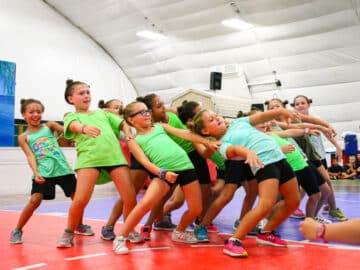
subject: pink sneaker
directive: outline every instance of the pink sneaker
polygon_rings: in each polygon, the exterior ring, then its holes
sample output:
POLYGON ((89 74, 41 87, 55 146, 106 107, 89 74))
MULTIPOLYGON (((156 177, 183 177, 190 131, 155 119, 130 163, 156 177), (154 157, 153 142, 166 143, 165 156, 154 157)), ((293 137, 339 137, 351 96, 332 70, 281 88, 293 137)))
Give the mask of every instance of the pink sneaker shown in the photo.
POLYGON ((259 232, 256 237, 256 242, 259 244, 272 246, 281 247, 285 247, 287 246, 287 242, 283 240, 272 232, 267 232, 263 233, 259 232))
POLYGON ((143 239, 144 240, 149 241, 147 240, 151 240, 151 236, 152 226, 143 226, 142 225, 140 234, 143 239))
POLYGON ((227 240, 225 240, 224 248, 223 249, 223 253, 232 257, 247 257, 248 255, 248 254, 244 248, 242 246, 240 240, 239 240, 235 238, 231 238, 227 240))
POLYGON ((219 232, 219 228, 215 225, 211 223, 211 224, 207 226, 207 231, 210 232, 218 233, 219 232))
POLYGON ((303 211, 299 208, 297 209, 296 209, 290 217, 300 219, 304 219, 306 217, 303 211))

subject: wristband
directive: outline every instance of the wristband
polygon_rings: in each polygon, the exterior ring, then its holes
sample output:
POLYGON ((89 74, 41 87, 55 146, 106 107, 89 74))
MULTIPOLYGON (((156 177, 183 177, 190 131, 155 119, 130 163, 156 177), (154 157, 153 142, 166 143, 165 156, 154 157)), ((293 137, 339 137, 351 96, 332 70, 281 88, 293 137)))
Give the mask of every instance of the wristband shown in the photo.
POLYGON ((327 242, 324 238, 326 230, 326 225, 324 224, 320 224, 317 229, 316 236, 317 236, 317 240, 321 240, 322 242, 327 243, 327 242))
POLYGON ((166 176, 167 170, 163 169, 160 169, 159 173, 158 174, 159 178, 161 179, 165 179, 166 181, 166 176))
POLYGON ((86 126, 87 125, 82 125, 81 130, 80 128, 81 134, 85 134, 84 130, 86 126))

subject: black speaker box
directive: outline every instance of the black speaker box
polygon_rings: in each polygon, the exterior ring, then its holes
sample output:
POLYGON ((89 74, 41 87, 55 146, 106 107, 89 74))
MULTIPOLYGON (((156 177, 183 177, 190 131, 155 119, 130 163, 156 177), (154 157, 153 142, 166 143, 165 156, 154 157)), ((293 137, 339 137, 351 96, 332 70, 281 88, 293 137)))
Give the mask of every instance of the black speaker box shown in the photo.
POLYGON ((210 75, 210 89, 215 90, 221 90, 222 82, 222 73, 220 72, 211 72, 210 75))
POLYGON ((263 113, 264 109, 264 104, 260 103, 258 104, 251 104, 251 106, 250 110, 255 110, 262 111, 263 113))

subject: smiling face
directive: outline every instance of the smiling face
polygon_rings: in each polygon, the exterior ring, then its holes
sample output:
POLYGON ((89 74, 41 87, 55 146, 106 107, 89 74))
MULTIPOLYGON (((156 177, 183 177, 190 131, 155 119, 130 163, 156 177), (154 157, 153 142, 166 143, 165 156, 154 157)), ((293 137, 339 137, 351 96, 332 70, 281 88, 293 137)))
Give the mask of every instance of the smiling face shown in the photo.
POLYGON ((148 128, 152 126, 152 123, 151 112, 144 103, 140 102, 136 102, 128 105, 125 109, 124 117, 126 118, 126 121, 137 129, 141 129, 148 128))
POLYGON ((25 110, 22 114, 22 115, 24 119, 30 127, 36 127, 40 125, 41 123, 43 111, 43 107, 41 104, 35 103, 31 103, 26 106, 25 110))
POLYGON ((294 103, 294 108, 296 111, 306 115, 310 114, 309 113, 310 104, 306 98, 302 96, 299 96, 295 98, 294 103))
POLYGON ((69 102, 75 106, 77 112, 85 112, 89 109, 91 101, 90 87, 86 84, 79 84, 75 86, 74 87, 71 94, 67 97, 69 102))

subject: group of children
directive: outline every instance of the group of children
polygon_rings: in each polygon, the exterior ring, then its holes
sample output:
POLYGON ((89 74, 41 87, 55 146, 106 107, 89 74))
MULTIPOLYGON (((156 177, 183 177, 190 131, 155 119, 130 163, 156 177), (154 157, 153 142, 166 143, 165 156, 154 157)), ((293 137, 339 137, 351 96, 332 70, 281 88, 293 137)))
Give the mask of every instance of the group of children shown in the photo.
POLYGON ((337 157, 332 158, 332 163, 328 170, 330 176, 332 180, 343 179, 360 179, 360 154, 356 155, 358 156, 352 155, 350 155, 348 159, 348 163, 343 166, 340 165, 337 157))
POLYGON ((302 95, 294 99, 294 110, 285 110, 285 103, 278 99, 273 99, 267 103, 269 111, 252 113, 248 116, 236 119, 230 123, 211 111, 201 109, 201 104, 194 102, 185 103, 177 113, 167 109, 159 96, 152 94, 139 98, 125 107, 117 100, 99 104, 102 110, 90 111, 91 95, 89 85, 79 81, 67 80, 65 94, 65 101, 74 106, 75 112, 69 113, 64 117, 64 128, 55 122, 41 123, 44 107, 39 100, 30 99, 22 101, 21 112, 28 125, 27 131, 19 136, 19 144, 26 156, 33 172, 31 198, 21 214, 16 228, 12 231, 10 243, 22 243, 22 229, 43 199, 53 199, 55 195, 55 184, 59 185, 72 200, 65 229, 56 246, 62 248, 74 246, 74 234, 93 235, 91 227, 82 223, 83 212, 91 198, 96 182, 105 174, 113 181, 120 196, 119 201, 115 204, 108 221, 101 231, 101 238, 113 241, 113 249, 116 254, 125 254, 129 252, 126 242, 139 243, 151 239, 152 227, 160 229, 165 217, 169 221, 166 229, 172 230, 172 240, 177 242, 192 243, 209 241, 208 233, 212 228, 212 221, 233 196, 239 185, 245 186, 246 194, 239 219, 236 223, 234 234, 225 241, 223 252, 232 257, 244 257, 248 255, 241 242, 264 218, 267 223, 259 230, 255 230, 256 240, 259 244, 284 247, 288 244, 274 232, 298 207, 301 199, 299 184, 309 197, 306 206, 306 216, 322 221, 318 216, 323 203, 328 203, 332 211, 336 211, 346 219, 345 215, 337 208, 329 176, 323 164, 324 159, 314 148, 310 138, 319 135, 319 130, 335 144, 333 128, 326 122, 307 114, 311 101, 302 95), (66 139, 74 139, 77 153, 76 176, 68 164, 53 135, 54 130, 63 132, 66 139), (206 157, 216 162, 219 180, 212 188, 206 157), (171 211, 180 207, 186 201, 187 207, 176 226, 169 219, 171 211), (152 179, 141 201, 136 203, 136 194, 142 187, 147 177, 152 179), (139 233, 134 230, 143 216, 151 210, 151 214, 139 233), (115 235, 114 226, 122 213, 125 220, 115 235), (187 227, 195 222, 194 233, 187 231, 187 227), (126 159, 125 150, 131 152, 131 162, 126 159), (259 200, 254 208, 256 196, 259 200))

